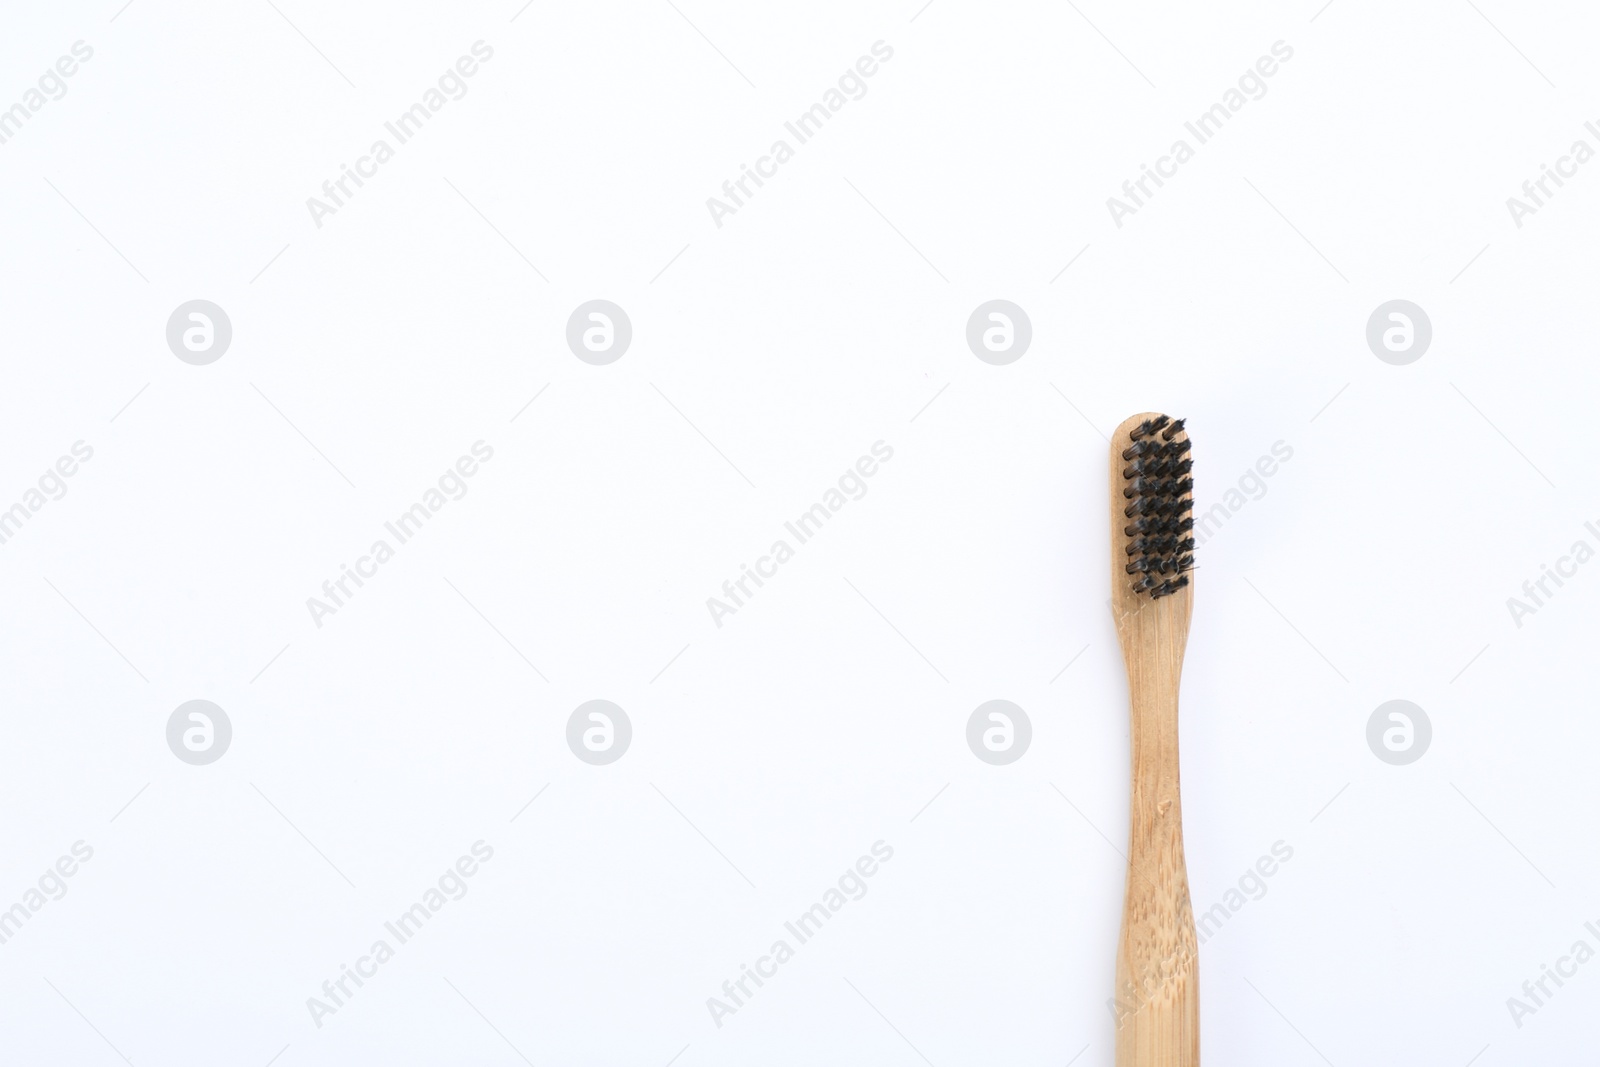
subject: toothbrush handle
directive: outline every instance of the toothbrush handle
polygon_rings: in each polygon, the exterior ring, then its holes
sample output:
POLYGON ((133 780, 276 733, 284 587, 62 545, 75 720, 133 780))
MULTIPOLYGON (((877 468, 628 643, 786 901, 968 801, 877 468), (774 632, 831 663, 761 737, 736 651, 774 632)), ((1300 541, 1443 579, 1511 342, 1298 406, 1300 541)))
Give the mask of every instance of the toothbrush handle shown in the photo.
POLYGON ((1117 1019, 1115 1067, 1199 1067, 1197 944, 1185 866, 1179 781, 1177 695, 1182 644, 1174 657, 1170 626, 1176 618, 1160 618, 1179 605, 1160 602, 1143 611, 1136 629, 1151 627, 1146 640, 1129 649, 1132 757, 1129 858, 1123 918, 1117 956, 1114 1013, 1117 1019))

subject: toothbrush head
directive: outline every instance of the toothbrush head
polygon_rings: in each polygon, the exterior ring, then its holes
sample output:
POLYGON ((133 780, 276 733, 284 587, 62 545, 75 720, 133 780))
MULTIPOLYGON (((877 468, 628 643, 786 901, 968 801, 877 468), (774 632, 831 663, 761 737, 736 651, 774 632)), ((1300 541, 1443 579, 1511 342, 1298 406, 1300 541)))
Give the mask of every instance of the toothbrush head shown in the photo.
POLYGON ((1192 457, 1183 419, 1173 420, 1164 414, 1144 418, 1127 430, 1125 439, 1112 447, 1121 446, 1123 515, 1126 523, 1122 528, 1123 567, 1133 593, 1160 600, 1191 584, 1188 572, 1194 565, 1192 457))

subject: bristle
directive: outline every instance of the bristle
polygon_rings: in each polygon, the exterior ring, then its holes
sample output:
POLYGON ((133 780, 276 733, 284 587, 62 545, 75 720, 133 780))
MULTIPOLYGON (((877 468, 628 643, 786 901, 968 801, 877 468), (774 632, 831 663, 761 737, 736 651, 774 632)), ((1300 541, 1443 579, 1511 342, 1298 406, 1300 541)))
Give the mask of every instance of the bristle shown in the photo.
POLYGON ((1151 435, 1166 426, 1170 420, 1167 416, 1163 415, 1151 420, 1146 420, 1130 434, 1131 439, 1135 441, 1142 437, 1151 435))
POLYGON ((1187 436, 1177 439, 1184 431, 1185 421, 1163 415, 1144 420, 1129 433, 1129 446, 1120 453, 1128 463, 1123 470, 1126 525, 1125 573, 1133 577, 1131 588, 1136 593, 1147 593, 1153 600, 1168 596, 1190 585, 1187 573, 1194 565, 1194 538, 1192 458, 1188 454, 1192 445, 1187 436))

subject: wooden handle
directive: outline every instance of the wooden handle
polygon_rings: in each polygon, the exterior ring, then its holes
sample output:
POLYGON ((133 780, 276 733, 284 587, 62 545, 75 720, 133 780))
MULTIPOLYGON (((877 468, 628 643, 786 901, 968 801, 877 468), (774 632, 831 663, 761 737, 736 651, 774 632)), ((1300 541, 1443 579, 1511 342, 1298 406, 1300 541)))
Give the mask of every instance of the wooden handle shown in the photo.
POLYGON ((1127 544, 1122 451, 1130 445, 1130 431, 1155 414, 1145 413, 1125 421, 1111 438, 1112 606, 1129 679, 1132 753, 1130 833, 1125 903, 1117 957, 1113 1010, 1116 1017, 1116 1067, 1199 1067, 1197 945, 1183 850, 1178 747, 1178 692, 1192 605, 1193 584, 1157 600, 1132 591, 1133 577, 1125 574, 1127 544))

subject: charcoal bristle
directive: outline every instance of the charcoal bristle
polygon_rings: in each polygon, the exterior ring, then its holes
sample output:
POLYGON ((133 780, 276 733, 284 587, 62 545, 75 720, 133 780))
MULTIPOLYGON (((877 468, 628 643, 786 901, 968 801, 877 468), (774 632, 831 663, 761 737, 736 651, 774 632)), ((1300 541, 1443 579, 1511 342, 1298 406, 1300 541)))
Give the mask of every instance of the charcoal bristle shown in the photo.
POLYGON ((1127 537, 1125 573, 1132 576, 1131 589, 1157 599, 1171 595, 1191 584, 1187 572, 1193 568, 1196 539, 1191 535, 1194 529, 1191 442, 1184 431, 1185 421, 1162 415, 1141 421, 1128 435, 1129 445, 1119 454, 1125 462, 1123 496, 1128 502, 1122 512, 1129 520, 1122 533, 1127 537))
POLYGON ((1136 441, 1142 437, 1146 437, 1160 430, 1168 424, 1170 420, 1167 416, 1163 415, 1154 419, 1144 420, 1140 425, 1130 433, 1130 438, 1136 441))

